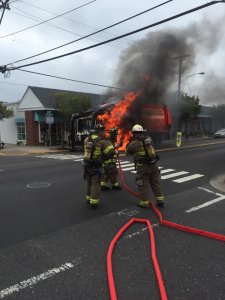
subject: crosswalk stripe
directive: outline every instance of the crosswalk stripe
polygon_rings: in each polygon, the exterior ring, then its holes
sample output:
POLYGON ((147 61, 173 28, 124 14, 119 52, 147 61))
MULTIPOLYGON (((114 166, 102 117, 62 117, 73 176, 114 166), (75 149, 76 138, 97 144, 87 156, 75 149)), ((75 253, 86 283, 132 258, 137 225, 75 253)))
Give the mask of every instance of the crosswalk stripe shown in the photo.
POLYGON ((191 180, 205 176, 201 174, 195 174, 193 175, 187 176, 179 179, 173 180, 173 182, 180 183, 181 183, 191 180))
MULTIPOLYGON (((120 163, 121 165, 129 163, 132 163, 129 161, 120 161, 120 163)), ((118 165, 119 165, 118 161, 117 164, 118 165)))
POLYGON ((178 172, 166 175, 162 176, 161 175, 161 179, 166 179, 179 176, 182 175, 190 173, 185 171, 181 171, 179 172, 178 172))
POLYGON ((79 159, 76 159, 72 161, 78 162, 83 161, 83 158, 79 159))
POLYGON ((134 166, 130 167, 124 168, 121 169, 124 171, 134 170, 134 166))
POLYGON ((161 174, 168 173, 176 170, 173 169, 165 169, 160 171, 161 174))
POLYGON ((134 168, 134 164, 132 163, 128 163, 130 164, 123 164, 122 167, 128 167, 133 166, 134 168))

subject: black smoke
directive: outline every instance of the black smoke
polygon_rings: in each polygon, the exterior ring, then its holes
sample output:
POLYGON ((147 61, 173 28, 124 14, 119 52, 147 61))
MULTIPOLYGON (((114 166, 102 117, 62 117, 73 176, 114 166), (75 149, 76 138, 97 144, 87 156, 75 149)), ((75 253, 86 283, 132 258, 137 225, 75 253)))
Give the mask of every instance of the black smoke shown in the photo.
MULTIPOLYGON (((117 97, 122 97, 121 95, 131 91, 138 92, 139 96, 127 113, 123 121, 124 127, 129 127, 139 119, 138 113, 142 104, 149 103, 167 103, 168 97, 171 93, 177 89, 179 69, 179 57, 181 57, 182 63, 181 75, 190 74, 195 71, 196 65, 199 59, 203 60, 208 58, 216 51, 223 33, 222 21, 218 20, 212 23, 205 19, 199 23, 195 23, 183 29, 170 29, 151 32, 144 38, 135 42, 127 49, 122 54, 119 61, 114 84, 122 89, 122 93, 117 97)), ((177 99, 175 95, 172 100, 176 103, 177 99)), ((206 90, 210 90, 209 85, 206 90)), ((202 99, 203 104, 205 99, 202 99)))

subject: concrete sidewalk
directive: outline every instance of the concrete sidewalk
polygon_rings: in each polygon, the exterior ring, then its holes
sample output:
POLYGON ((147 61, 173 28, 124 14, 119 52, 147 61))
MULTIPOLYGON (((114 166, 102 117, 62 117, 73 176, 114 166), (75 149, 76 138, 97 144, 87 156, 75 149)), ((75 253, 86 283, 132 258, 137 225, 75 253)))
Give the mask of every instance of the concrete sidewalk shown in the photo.
POLYGON ((0 149, 0 156, 20 156, 32 154, 36 154, 55 153, 66 153, 70 151, 69 149, 63 149, 59 147, 61 146, 51 146, 53 147, 45 146, 25 146, 21 145, 5 144, 4 148, 2 149, 0 149))

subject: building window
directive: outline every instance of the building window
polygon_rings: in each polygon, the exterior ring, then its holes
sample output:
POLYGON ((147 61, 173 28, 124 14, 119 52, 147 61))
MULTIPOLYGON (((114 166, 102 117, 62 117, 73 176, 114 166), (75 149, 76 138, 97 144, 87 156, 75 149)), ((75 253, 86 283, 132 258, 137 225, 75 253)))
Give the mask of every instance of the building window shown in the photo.
POLYGON ((25 130, 25 123, 17 123, 17 139, 20 140, 24 140, 26 139, 25 130))

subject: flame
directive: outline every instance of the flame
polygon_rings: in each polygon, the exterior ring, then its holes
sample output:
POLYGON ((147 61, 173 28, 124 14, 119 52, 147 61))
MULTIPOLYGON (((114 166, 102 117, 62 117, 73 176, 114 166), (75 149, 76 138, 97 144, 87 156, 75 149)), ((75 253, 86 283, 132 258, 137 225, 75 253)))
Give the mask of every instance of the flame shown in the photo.
POLYGON ((125 95, 124 99, 121 100, 117 103, 115 105, 110 112, 106 112, 103 114, 98 116, 97 119, 98 121, 102 122, 105 127, 106 132, 110 131, 108 130, 115 127, 119 128, 118 133, 117 139, 117 143, 118 143, 122 140, 123 141, 123 145, 118 149, 121 150, 125 150, 126 146, 130 139, 132 135, 131 131, 125 131, 120 125, 124 115, 126 114, 127 110, 135 100, 139 94, 134 92, 130 92, 125 95))

